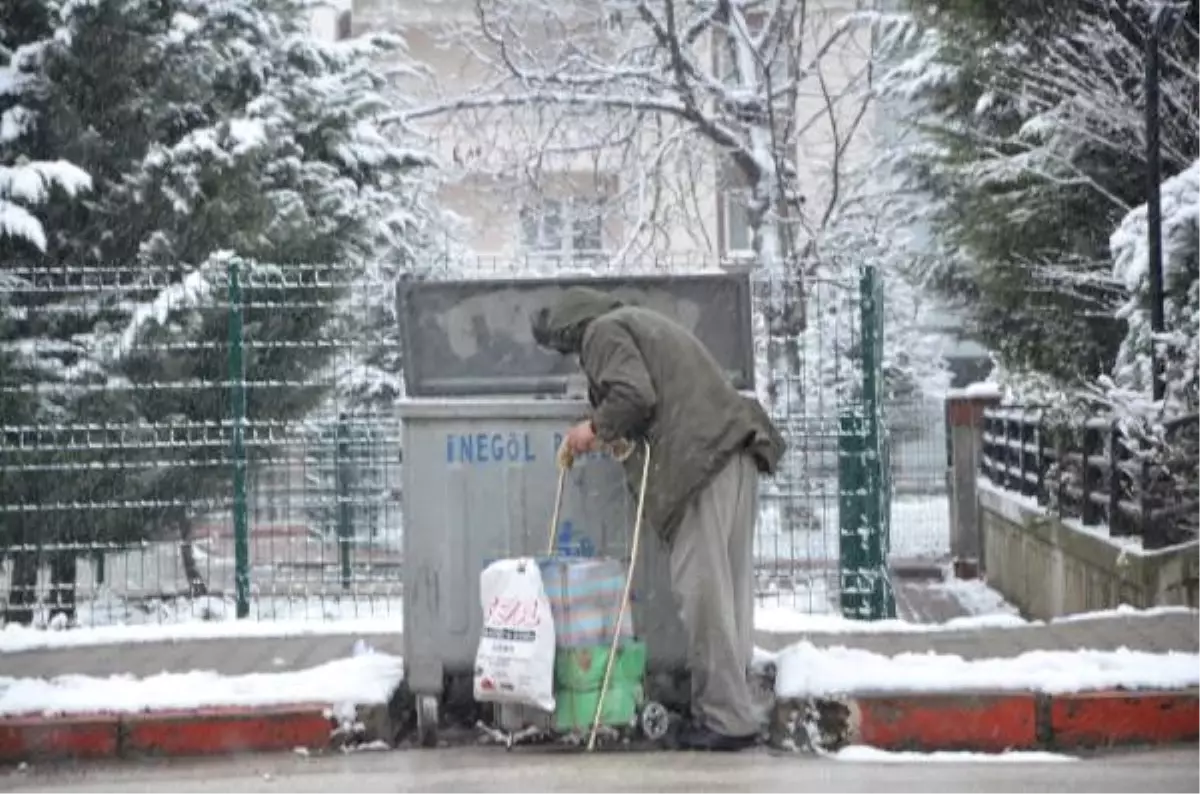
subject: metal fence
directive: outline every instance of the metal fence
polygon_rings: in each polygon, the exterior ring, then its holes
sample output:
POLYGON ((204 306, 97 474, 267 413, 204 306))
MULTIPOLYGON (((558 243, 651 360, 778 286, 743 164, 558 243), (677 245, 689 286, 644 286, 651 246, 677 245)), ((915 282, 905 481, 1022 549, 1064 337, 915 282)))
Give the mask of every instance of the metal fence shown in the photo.
POLYGON ((400 593, 399 428, 382 405, 396 395, 390 370, 398 361, 398 345, 387 329, 391 287, 347 268, 263 265, 227 256, 188 272, 169 268, 6 268, 0 275, 0 573, 6 620, 27 623, 138 623, 226 617, 239 610, 262 619, 397 613, 400 593))
POLYGON ((759 602, 774 601, 809 612, 836 612, 855 617, 880 617, 892 612, 887 564, 890 540, 892 458, 882 366, 884 335, 882 286, 874 271, 848 270, 852 278, 806 281, 795 311, 783 322, 772 322, 777 307, 768 296, 779 285, 759 283, 759 312, 764 319, 764 401, 790 443, 777 478, 766 486, 757 537, 760 583, 759 602))
MULTIPOLYGON (((401 350, 393 279, 354 268, 302 264, 272 265, 216 256, 200 268, 6 266, 0 276, 0 597, 7 621, 88 625, 226 618, 238 613, 263 620, 401 614, 401 440, 392 406, 400 396, 401 350)), ((755 292, 759 392, 790 440, 781 474, 765 485, 756 540, 760 601, 816 612, 839 611, 847 531, 859 537, 858 513, 870 509, 889 520, 893 489, 910 511, 944 496, 944 443, 938 405, 881 400, 866 411, 860 283, 812 280, 802 289, 758 278, 755 292), (848 454, 864 461, 881 452, 884 465, 872 486, 878 507, 864 506, 838 476, 848 454), (860 422, 881 415, 874 451, 842 449, 848 416, 860 422), (790 290, 791 315, 779 318, 779 295, 790 290)), ((889 547, 885 536, 871 565, 878 568, 889 547)), ((486 262, 480 275, 502 272, 486 262)))
POLYGON ((1079 519, 1085 526, 1105 526, 1111 537, 1141 537, 1145 549, 1155 549, 1196 538, 1200 490, 1196 475, 1195 443, 1200 423, 1194 414, 1163 423, 1163 445, 1155 447, 1133 437, 1112 419, 1097 418, 1077 425, 1051 422, 1041 408, 1004 407, 985 411, 980 471, 997 485, 1035 499, 1061 518, 1079 519))

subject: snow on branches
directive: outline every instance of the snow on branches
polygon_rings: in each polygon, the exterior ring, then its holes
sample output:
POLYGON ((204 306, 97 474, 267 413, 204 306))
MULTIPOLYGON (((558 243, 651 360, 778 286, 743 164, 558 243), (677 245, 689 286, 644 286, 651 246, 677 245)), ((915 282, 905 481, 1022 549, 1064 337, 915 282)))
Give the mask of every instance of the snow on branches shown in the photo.
POLYGON ((1166 180, 1161 186, 1164 316, 1165 332, 1156 339, 1150 327, 1149 262, 1146 204, 1128 213, 1112 236, 1113 274, 1130 293, 1120 312, 1128 327, 1111 379, 1114 399, 1129 407, 1137 406, 1136 413, 1146 415, 1150 411, 1169 417, 1200 410, 1200 282, 1198 276, 1200 249, 1200 161, 1194 161, 1188 168, 1166 180), (1165 365, 1165 404, 1152 407, 1149 402, 1153 384, 1152 347, 1156 341, 1165 365))
POLYGON ((27 155, 28 147, 26 137, 35 133, 39 115, 28 105, 43 83, 41 55, 49 40, 43 39, 6 46, 4 31, 0 29, 0 236, 19 239, 44 252, 47 245, 46 232, 31 208, 46 201, 55 187, 72 197, 92 187, 90 175, 66 160, 31 160, 27 155))
MULTIPOLYGON (((984 13, 964 6, 928 16, 921 31, 889 41, 888 63, 876 81, 881 96, 902 106, 919 139, 902 147, 895 157, 913 189, 922 193, 938 253, 930 274, 945 290, 964 299, 980 332, 1009 369, 1059 380, 1059 388, 1071 388, 1108 371, 1120 342, 1129 286, 1113 270, 1107 235, 1145 198, 1145 41, 1158 10, 1179 7, 1150 0, 1073 0, 1040 8, 1015 6, 984 13)), ((1198 87, 1195 77, 1197 35, 1194 11, 1181 17, 1163 33, 1159 74, 1163 171, 1170 175, 1190 166, 1196 146, 1198 87)))
POLYGON ((470 52, 478 88, 432 98, 426 105, 403 110, 396 115, 412 122, 453 114, 477 129, 482 125, 506 131, 477 162, 506 177, 537 178, 552 170, 586 170, 621 177, 606 201, 606 211, 621 213, 622 242, 614 249, 610 266, 649 250, 679 249, 668 226, 690 236, 696 249, 718 249, 710 219, 696 206, 720 188, 735 188, 750 230, 746 248, 765 269, 782 274, 830 209, 805 204, 813 173, 810 163, 821 162, 824 180, 841 169, 851 141, 859 134, 869 97, 870 34, 899 20, 834 2, 819 4, 799 0, 684 2, 677 0, 613 0, 600 4, 477 0, 474 22, 454 28, 446 37, 470 52), (821 155, 800 161, 800 149, 806 143, 821 155))

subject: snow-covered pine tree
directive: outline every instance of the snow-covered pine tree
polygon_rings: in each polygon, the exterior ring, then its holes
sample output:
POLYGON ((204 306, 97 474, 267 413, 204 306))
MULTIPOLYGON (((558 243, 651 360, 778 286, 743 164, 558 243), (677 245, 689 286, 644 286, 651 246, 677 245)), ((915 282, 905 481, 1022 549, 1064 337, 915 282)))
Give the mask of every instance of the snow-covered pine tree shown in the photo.
POLYGON ((1200 407, 1200 280, 1200 160, 1182 171, 1167 178, 1161 188, 1165 336, 1159 342, 1165 356, 1165 402, 1157 406, 1145 399, 1153 393, 1152 345, 1154 337, 1150 323, 1150 302, 1147 212, 1145 203, 1131 211, 1112 235, 1113 275, 1122 282, 1130 296, 1121 310, 1128 327, 1113 371, 1112 382, 1115 391, 1141 403, 1143 416, 1175 417, 1195 413, 1200 407))
MULTIPOLYGON (((287 422, 304 416, 330 399, 337 365, 352 360, 381 306, 380 291, 366 283, 395 275, 377 263, 388 259, 394 268, 420 266, 427 204, 418 172, 429 162, 420 152, 397 144, 378 122, 386 80, 372 67, 374 56, 394 42, 380 37, 328 44, 311 39, 301 0, 184 0, 167 6, 148 0, 99 0, 90 3, 46 4, 63 29, 46 50, 46 101, 55 123, 42 130, 42 148, 74 147, 75 159, 97 179, 85 211, 56 209, 61 233, 49 244, 45 260, 74 268, 119 268, 125 281, 103 314, 59 334, 82 341, 101 357, 97 378, 118 387, 123 411, 97 415, 108 421, 135 420, 153 427, 144 465, 169 456, 172 465, 137 468, 127 452, 120 477, 106 483, 106 500, 160 502, 159 508, 126 514, 115 542, 188 534, 200 503, 226 497, 227 467, 211 463, 225 454, 225 431, 212 432, 230 417, 225 346, 228 332, 227 272, 236 263, 244 286, 248 414, 256 422, 287 422), (188 428, 208 428, 206 446, 181 445, 188 428), (160 386, 196 382, 195 390, 160 386), (355 296, 369 296, 369 304, 350 305, 355 296), (307 385, 269 387, 268 382, 307 385)), ((85 502, 93 492, 83 478, 61 485, 85 502)), ((73 531, 79 542, 106 535, 101 527, 84 525, 73 531)), ((184 558, 195 591, 203 588, 194 565, 184 558)), ((63 418, 65 422, 85 418, 78 403, 63 418)), ((367 378, 347 392, 370 394, 367 378)), ((269 440, 253 451, 269 457, 274 451, 269 440)), ((104 522, 93 510, 80 523, 104 522)), ((367 368, 350 366, 351 379, 367 368)))
POLYGON ((1120 310, 1127 327, 1111 377, 1100 379, 1098 395, 1121 425, 1125 448, 1133 456, 1125 471, 1130 481, 1148 489, 1172 515, 1164 524, 1169 543, 1195 538, 1198 530, 1195 502, 1200 495, 1200 474, 1196 466, 1200 445, 1195 418, 1200 408, 1200 160, 1162 182, 1161 194, 1163 252, 1164 333, 1158 336, 1158 346, 1164 365, 1165 392, 1163 401, 1154 400, 1152 350, 1156 336, 1151 329, 1147 211, 1144 204, 1129 212, 1112 235, 1113 275, 1127 288, 1129 297, 1120 310))
POLYGON ((0 238, 10 238, 8 245, 15 247, 24 243, 42 252, 46 247, 46 233, 35 213, 36 206, 46 203, 52 190, 56 188, 71 196, 90 187, 91 181, 86 173, 71 163, 52 154, 46 159, 31 157, 32 149, 29 140, 38 124, 43 122, 39 112, 47 81, 43 68, 43 52, 52 40, 53 31, 48 7, 39 0, 12 0, 0 12, 0 238))
MULTIPOLYGON (((968 308, 973 326, 1009 369, 1040 372, 1062 383, 1096 377, 1110 368, 1123 331, 1115 316, 1124 289, 1110 276, 1108 238, 1111 228, 1144 196, 1143 44, 1153 6, 1149 0, 1078 0, 1052 4, 937 1, 919 6, 927 27, 920 40, 907 42, 907 56, 880 77, 883 93, 909 101, 911 122, 923 135, 907 152, 908 174, 929 199, 928 216, 942 252, 935 272, 942 284, 968 308)), ((1167 173, 1185 167, 1196 150, 1197 132, 1187 118, 1196 103, 1196 2, 1184 3, 1184 19, 1163 44, 1163 158, 1167 173)))
MULTIPOLYGON (((5 439, 0 444, 11 447, 29 446, 28 428, 40 420, 60 420, 61 401, 46 400, 29 389, 33 384, 66 378, 72 374, 57 366, 56 355, 73 346, 48 336, 46 327, 30 319, 29 304, 38 302, 31 271, 18 265, 19 257, 35 257, 46 250, 48 243, 47 226, 54 229, 54 221, 43 222, 47 206, 57 202, 65 205, 92 186, 89 175, 66 159, 64 150, 39 145, 39 136, 52 121, 46 111, 48 80, 45 54, 61 30, 49 6, 40 0, 15 0, 0 6, 0 425, 5 439)), ((0 562, 9 549, 63 540, 45 531, 48 513, 6 511, 0 515, 0 562)), ((9 472, 0 478, 0 505, 33 505, 53 501, 55 485, 61 478, 40 470, 25 477, 9 472)), ((28 604, 36 581, 36 566, 21 565, 22 557, 14 554, 9 609, 29 616, 28 604)), ((22 462, 33 467, 45 461, 26 458, 22 462)))

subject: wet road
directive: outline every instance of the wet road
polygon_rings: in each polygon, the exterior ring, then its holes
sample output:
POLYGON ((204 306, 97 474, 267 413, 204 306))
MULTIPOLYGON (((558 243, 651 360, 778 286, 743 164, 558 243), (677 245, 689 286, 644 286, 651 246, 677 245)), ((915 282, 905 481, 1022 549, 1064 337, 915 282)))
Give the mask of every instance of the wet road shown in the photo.
POLYGON ((1186 751, 1125 754, 1064 764, 1008 763, 857 763, 803 756, 777 757, 764 753, 746 753, 731 757, 668 753, 610 753, 587 757, 567 752, 513 752, 483 748, 426 752, 358 753, 330 758, 260 757, 206 762, 104 765, 75 770, 0 771, 0 789, 23 794, 312 794, 400 794, 410 792, 457 794, 527 794, 531 792, 570 792, 576 794, 643 792, 786 794, 820 792, 843 794, 929 794, 945 789, 974 794, 1025 794, 1036 792, 1095 794, 1195 794, 1200 792, 1200 747, 1186 751))

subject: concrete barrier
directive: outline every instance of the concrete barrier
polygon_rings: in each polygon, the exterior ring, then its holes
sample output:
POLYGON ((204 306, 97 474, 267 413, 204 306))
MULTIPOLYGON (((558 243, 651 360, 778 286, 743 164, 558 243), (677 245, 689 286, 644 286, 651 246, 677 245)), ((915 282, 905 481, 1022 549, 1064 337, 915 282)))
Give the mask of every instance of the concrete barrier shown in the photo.
POLYGON ((1110 609, 1126 604, 1141 608, 1170 605, 1197 606, 1197 585, 1200 578, 1200 542, 1192 542, 1149 552, 1143 551, 1137 538, 1109 538, 1105 527, 1086 527, 1074 520, 1060 520, 1028 498, 1002 489, 981 478, 976 487, 987 582, 1028 617, 1042 620, 1083 612, 1110 609))

